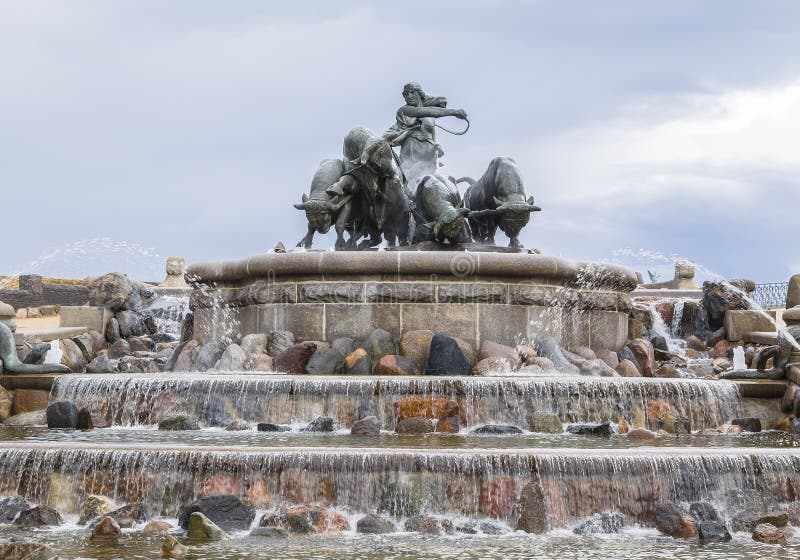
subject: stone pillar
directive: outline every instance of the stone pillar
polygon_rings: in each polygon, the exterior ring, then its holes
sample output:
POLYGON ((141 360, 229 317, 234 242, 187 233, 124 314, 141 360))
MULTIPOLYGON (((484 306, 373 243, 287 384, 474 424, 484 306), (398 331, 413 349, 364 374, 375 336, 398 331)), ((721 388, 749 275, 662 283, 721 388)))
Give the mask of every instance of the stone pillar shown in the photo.
POLYGON ((43 286, 42 277, 38 275, 19 275, 19 290, 27 292, 30 294, 30 298, 27 307, 38 307, 42 304, 43 286))
POLYGON ((178 257, 167 257, 166 268, 167 278, 159 285, 162 287, 183 288, 188 287, 184 277, 186 268, 185 259, 178 257))
POLYGON ((786 309, 790 309, 796 306, 800 306, 800 274, 796 274, 791 277, 789 281, 786 303, 786 309))

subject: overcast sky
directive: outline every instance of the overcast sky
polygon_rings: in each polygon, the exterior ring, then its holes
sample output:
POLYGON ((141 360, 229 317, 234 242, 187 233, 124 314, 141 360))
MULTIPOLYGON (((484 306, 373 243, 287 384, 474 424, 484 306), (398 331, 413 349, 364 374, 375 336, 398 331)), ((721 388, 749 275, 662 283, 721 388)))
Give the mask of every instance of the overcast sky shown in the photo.
MULTIPOLYGON (((527 191, 543 209, 521 235, 525 246, 574 259, 626 260, 643 272, 676 256, 687 257, 724 276, 779 282, 800 271, 800 148, 800 3, 759 1, 584 2, 471 0, 382 2, 334 1, 67 1, 0 0, 0 206, 5 237, 0 245, 0 274, 31 272, 77 278, 114 269, 145 279, 159 279, 166 255, 184 256, 189 262, 242 257, 272 248, 279 241, 293 246, 305 232, 303 213, 294 209, 321 158, 341 156, 341 140, 349 128, 360 124, 379 132, 392 125, 405 81, 419 81, 428 94, 446 96, 450 107, 466 109, 473 126, 465 136, 440 135, 446 168, 454 174, 479 176, 494 155, 513 156, 523 171, 527 191)), ((332 235, 315 245, 330 248, 332 235)), ((460 120, 441 123, 459 129, 460 120)))

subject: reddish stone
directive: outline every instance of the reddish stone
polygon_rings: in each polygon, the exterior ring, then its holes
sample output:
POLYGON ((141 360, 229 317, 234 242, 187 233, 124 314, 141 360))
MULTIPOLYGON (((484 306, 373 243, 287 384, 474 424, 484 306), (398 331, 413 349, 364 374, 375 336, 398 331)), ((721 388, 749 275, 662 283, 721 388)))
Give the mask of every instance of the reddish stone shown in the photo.
POLYGON ((664 322, 667 326, 671 325, 673 320, 674 314, 674 302, 670 301, 661 301, 655 305, 656 310, 659 314, 664 322))
POLYGON ((152 535, 156 535, 168 533, 171 528, 172 530, 172 525, 165 521, 158 520, 154 520, 147 523, 142 529, 142 534, 147 536, 152 535))
POLYGON ((49 399, 49 391, 29 389, 16 389, 14 393, 12 405, 13 414, 19 414, 41 410, 47 408, 49 399))
POLYGON ((654 348, 651 342, 645 339, 635 339, 630 341, 627 346, 634 354, 637 360, 643 375, 647 377, 653 377, 655 372, 655 361, 654 348))
POLYGON ((713 354, 714 358, 723 358, 727 357, 731 347, 727 340, 720 340, 714 345, 713 350, 713 354))
POLYGON ((505 358, 514 369, 518 368, 521 364, 521 359, 516 349, 512 347, 503 345, 489 340, 485 340, 481 342, 477 358, 479 362, 488 358, 505 358))
POLYGON ((495 518, 506 518, 516 506, 516 502, 519 491, 519 483, 516 478, 506 477, 495 477, 482 481, 479 497, 479 511, 488 516, 495 518))
POLYGON ((447 402, 444 410, 441 415, 434 431, 441 433, 459 433, 461 425, 460 416, 460 407, 456 401, 451 400, 447 402))
POLYGON ((397 421, 413 417, 422 417, 430 419, 437 419, 441 417, 449 402, 449 399, 442 397, 407 396, 394 403, 394 407, 395 417, 397 421))
POLYGON ((642 377, 638 369, 634 363, 627 359, 622 359, 619 363, 615 369, 622 377, 642 377))
POLYGON ((396 355, 385 355, 379 359, 373 370, 373 375, 394 375, 398 376, 405 375, 414 375, 418 373, 414 363, 410 359, 396 355))
POLYGON ((555 369, 554 363, 549 358, 543 357, 534 357, 528 361, 528 365, 536 366, 540 367, 543 371, 554 371, 555 369))
POLYGON ((197 497, 201 497, 213 494, 231 494, 237 496, 239 495, 240 485, 236 478, 232 475, 227 473, 217 473, 206 479, 203 483, 197 497))
POLYGON ((600 359, 607 364, 611 368, 616 370, 620 362, 619 358, 616 352, 606 349, 599 349, 594 351, 598 359, 600 359))
POLYGON ((656 507, 655 514, 655 526, 661 532, 675 538, 691 538, 697 536, 698 532, 696 522, 688 512, 683 511, 681 507, 676 504, 671 502, 667 502, 656 507))
POLYGON ((190 340, 185 345, 177 358, 174 370, 176 372, 187 372, 193 370, 198 351, 199 351, 199 342, 195 340, 190 340))
POLYGON ((786 544, 786 532, 782 529, 768 523, 761 523, 755 527, 752 536, 753 540, 769 544, 786 544))
POLYGON ((471 372, 473 376, 485 376, 498 373, 507 372, 513 369, 513 367, 509 360, 504 357, 495 356, 481 359, 473 367, 471 372))
POLYGON ((520 510, 520 517, 517 524, 516 529, 535 534, 542 534, 547 532, 549 528, 546 513, 546 506, 543 488, 541 484, 535 481, 527 484, 523 489, 521 493, 519 502, 520 510))
POLYGON ((296 374, 300 374, 304 373, 306 364, 317 348, 316 344, 312 342, 302 342, 291 346, 287 349, 276 356, 273 362, 274 368, 276 372, 296 374))
POLYGON ((346 518, 340 513, 319 507, 311 506, 301 506, 266 517, 261 522, 261 526, 272 526, 283 527, 297 533, 310 533, 339 532, 349 530, 349 524, 346 518))
POLYGON ((266 372, 273 371, 273 358, 266 354, 259 354, 250 358, 249 363, 250 371, 261 371, 266 372))
POLYGON ((538 353, 535 348, 529 345, 521 345, 516 345, 516 351, 523 363, 530 364, 532 359, 538 357, 538 353))

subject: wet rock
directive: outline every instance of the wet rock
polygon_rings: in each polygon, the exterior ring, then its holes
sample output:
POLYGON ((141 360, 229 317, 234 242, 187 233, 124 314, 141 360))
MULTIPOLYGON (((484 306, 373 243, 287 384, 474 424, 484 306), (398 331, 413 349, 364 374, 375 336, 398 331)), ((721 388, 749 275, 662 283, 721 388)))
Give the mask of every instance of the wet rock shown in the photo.
POLYGON ((107 354, 95 357, 87 366, 86 369, 86 373, 111 373, 117 371, 119 361, 110 359, 107 354))
POLYGON ((619 364, 619 358, 616 352, 606 349, 596 349, 595 352, 598 359, 600 359, 613 369, 617 370, 616 369, 619 364))
POLYGON ((263 516, 259 524, 263 527, 286 527, 290 532, 301 534, 322 533, 332 531, 345 531, 349 529, 349 524, 347 520, 342 514, 319 507, 311 506, 301 506, 276 514, 263 516))
POLYGON ((430 419, 419 417, 412 417, 410 418, 406 418, 397 422, 395 430, 397 433, 406 434, 416 434, 429 433, 434 431, 434 427, 432 422, 430 419))
POLYGON ((61 363, 69 368, 74 373, 80 373, 85 371, 87 363, 83 353, 77 345, 71 339, 64 339, 59 341, 59 346, 62 353, 61 363))
POLYGON ((167 535, 162 544, 160 552, 161 557, 166 558, 181 558, 186 554, 187 550, 185 546, 181 544, 171 535, 167 535))
POLYGON ((30 389, 16 389, 13 394, 12 401, 12 411, 17 414, 45 409, 49 403, 49 391, 30 389))
POLYGON ((460 412, 460 407, 456 401, 450 399, 447 403, 437 422, 435 431, 439 433, 459 433, 461 425, 460 412))
POLYGON ((29 543, 17 541, 0 544, 0 559, 5 560, 47 560, 53 557, 52 551, 47 545, 38 543, 29 543))
POLYGON ((401 398, 393 404, 395 418, 399 421, 404 419, 418 416, 430 419, 437 419, 441 417, 447 407, 450 400, 444 397, 431 397, 415 395, 410 395, 401 398))
POLYGON ((5 524, 10 524, 20 512, 31 508, 34 506, 21 497, 17 496, 11 496, 0 499, 0 523, 5 524))
POLYGON ((599 359, 595 353, 591 348, 584 346, 577 346, 570 349, 571 353, 576 355, 582 359, 587 361, 592 360, 599 359))
POLYGON ((105 307, 114 311, 121 311, 124 307, 127 300, 131 297, 134 287, 133 282, 124 275, 119 273, 109 273, 94 279, 89 285, 89 306, 105 307))
POLYGON ((265 353, 267 348, 268 336, 266 333, 255 333, 253 334, 249 334, 243 337, 241 343, 241 347, 245 354, 249 357, 265 353))
POLYGON ((701 543, 716 542, 726 542, 731 540, 732 538, 728 530, 723 522, 716 520, 710 520, 706 521, 699 521, 697 524, 699 539, 701 543))
POLYGON ((3 421, 10 417, 12 412, 13 406, 13 399, 10 393, 4 388, 0 387, 0 421, 3 421))
POLYGON ((246 367, 250 371, 265 372, 274 371, 273 358, 266 354, 259 354, 250 358, 246 367))
POLYGON ((621 513, 615 512, 602 512, 591 517, 582 523, 572 531, 576 534, 582 535, 593 534, 609 534, 621 532, 624 526, 624 517, 621 513))
POLYGON ((610 423, 606 422, 604 423, 597 423, 575 424, 567 426, 566 431, 569 433, 577 435, 586 435, 600 437, 609 437, 612 435, 613 431, 610 423))
POLYGON ((276 356, 273 361, 273 366, 276 372, 295 374, 299 374, 304 373, 307 364, 312 355, 316 352, 317 348, 316 344, 309 342, 303 342, 291 346, 276 356))
POLYGON ((434 335, 433 331, 427 330, 406 331, 400 338, 398 354, 409 359, 414 363, 417 370, 422 371, 428 358, 431 341, 434 335))
POLYGON ((84 501, 81 507, 78 524, 83 526, 96 517, 104 516, 110 512, 116 510, 117 506, 115 502, 109 498, 101 495, 89 495, 84 501))
POLYGON ((142 534, 146 536, 164 534, 168 532, 172 529, 172 525, 168 522, 161 520, 154 520, 147 523, 142 529, 142 534))
POLYGON ((346 356, 353 352, 356 348, 356 345, 353 339, 348 337, 340 337, 332 340, 330 347, 339 351, 342 356, 346 356))
POLYGON ((78 409, 71 401, 58 401, 47 406, 46 411, 46 419, 48 428, 55 429, 74 429, 77 427, 78 415, 78 409))
POLYGON ((196 357, 194 366, 197 371, 204 372, 213 368, 217 363, 221 357, 225 349, 223 345, 220 341, 212 341, 200 347, 196 357))
POLYGON ((250 426, 247 422, 239 420, 234 420, 225 426, 225 430, 233 432, 240 431, 250 431, 250 426))
POLYGON ((125 505, 110 512, 107 515, 112 518, 123 528, 130 528, 139 523, 147 522, 151 517, 150 511, 146 504, 140 502, 125 505))
POLYGON ((489 358, 504 358, 511 366, 514 369, 521 367, 522 361, 516 348, 515 348, 487 340, 482 341, 478 351, 477 360, 480 361, 489 358))
POLYGON ((779 544, 783 545, 786 544, 786 535, 783 530, 769 523, 764 523, 757 525, 753 531, 752 536, 753 540, 769 544, 779 544))
POLYGON ((288 536, 288 532, 285 528, 277 527, 255 527, 250 531, 249 535, 250 537, 273 538, 285 538, 288 536))
POLYGON ((407 358, 397 355, 386 355, 379 359, 374 368, 373 375, 416 375, 417 371, 413 361, 407 358))
POLYGON ((375 514, 368 514, 359 520, 356 525, 357 532, 367 534, 384 534, 397 532, 393 523, 387 519, 375 514))
POLYGON ((529 430, 533 432, 542 433, 552 433, 559 434, 563 432, 563 427, 560 418, 555 414, 543 412, 534 412, 529 415, 528 420, 529 430))
POLYGON ((108 344, 112 344, 121 338, 119 324, 116 318, 111 318, 108 322, 106 326, 104 336, 108 344))
POLYGON ((655 373, 655 377, 660 378, 680 378, 681 376, 679 370, 672 364, 663 364, 657 369, 655 373))
POLYGON ((319 416, 313 420, 305 427, 300 430, 303 432, 333 432, 336 427, 333 418, 326 416, 319 416))
POLYGON ((618 357, 621 363, 627 360, 633 364, 638 372, 637 375, 630 375, 631 377, 638 376, 642 376, 643 374, 641 367, 635 354, 629 347, 625 346, 618 351, 618 357))
POLYGON ((696 522, 707 521, 720 521, 721 519, 718 512, 711 504, 704 502, 695 502, 690 504, 689 513, 696 522))
POLYGON ((247 360, 247 356, 242 347, 237 344, 230 344, 224 351, 214 367, 215 371, 228 372, 240 372, 244 370, 245 361, 247 360))
POLYGON ((372 364, 368 354, 365 349, 359 348, 348 355, 346 357, 343 364, 343 373, 350 375, 369 375, 372 370, 372 364))
POLYGON ((291 427, 272 423, 257 423, 257 431, 262 432, 286 432, 291 431, 291 427))
POLYGON ((306 365, 305 370, 307 374, 322 375, 329 375, 342 373, 344 358, 338 350, 331 348, 318 348, 311 356, 306 365))
POLYGON ((690 335, 687 339, 686 337, 687 347, 698 352, 705 352, 707 349, 705 342, 698 337, 694 335, 690 335))
POLYGON ((732 420, 731 424, 740 426, 744 431, 749 432, 761 432, 762 428, 760 418, 748 417, 746 418, 739 418, 732 420))
POLYGON ((703 293, 701 301, 701 306, 705 309, 710 329, 715 330, 721 328, 724 324, 724 320, 725 312, 729 310, 748 309, 750 307, 743 293, 722 282, 704 282, 703 287, 703 293))
POLYGON ((719 340, 713 345, 712 352, 712 356, 715 358, 727 358, 732 351, 732 347, 730 343, 726 340, 719 340))
POLYGON ((634 339, 627 344, 627 348, 631 350, 636 359, 636 363, 643 376, 649 377, 653 377, 655 370, 655 360, 654 349, 652 343, 645 339, 634 339))
POLYGON ((697 526, 695 520, 677 504, 673 502, 666 502, 657 506, 655 510, 655 523, 656 529, 665 534, 675 538, 688 538, 697 536, 697 526))
POLYGON ((374 416, 367 416, 367 417, 357 420, 351 425, 351 434, 356 435, 378 435, 380 432, 380 421, 374 416))
POLYGON ((224 530, 202 513, 195 511, 188 515, 187 528, 187 538, 198 541, 217 541, 225 539, 227 536, 224 530))
POLYGON ((401 483, 391 482, 386 485, 381 495, 377 512, 386 513, 395 517, 409 517, 417 514, 421 511, 424 500, 422 493, 416 488, 407 483, 401 483))
POLYGON ((47 506, 36 506, 27 510, 21 511, 11 525, 26 527, 34 527, 57 526, 63 523, 61 516, 55 509, 47 506))
POLYGON ((522 490, 519 503, 520 507, 520 517, 517 524, 516 529, 535 534, 543 534, 547 532, 549 528, 546 514, 544 492, 539 482, 530 482, 522 490))
POLYGON ((429 375, 470 375, 472 366, 469 360, 462 350, 457 341, 453 338, 443 334, 437 333, 432 337, 429 356, 424 369, 425 373, 429 375))
POLYGON ((137 313, 128 310, 118 312, 115 317, 118 323, 121 337, 126 338, 142 336, 148 333, 142 317, 137 313))
POLYGON ((10 416, 2 423, 6 426, 14 426, 18 427, 23 426, 39 426, 46 425, 45 409, 22 413, 10 416))
POLYGON ((188 415, 184 414, 173 414, 162 418, 158 425, 158 430, 172 431, 176 431, 199 430, 200 428, 196 420, 188 415))
POLYGON ((539 357, 538 353, 534 347, 526 344, 520 344, 515 347, 517 353, 521 360, 523 364, 530 364, 532 359, 539 357))
POLYGON ((121 527, 112 517, 104 516, 93 527, 90 540, 93 544, 117 544, 121 535, 121 527))
POLYGON ((195 362, 200 350, 200 343, 196 340, 191 340, 186 342, 183 347, 180 346, 175 349, 173 356, 177 353, 177 357, 175 360, 173 371, 178 372, 187 372, 195 370, 195 362))
POLYGON ((657 435, 655 433, 643 428, 636 428, 628 431, 626 435, 629 439, 640 441, 649 441, 657 439, 657 435))
POLYGON ((270 356, 276 357, 287 350, 295 344, 295 339, 294 334, 290 331, 271 331, 268 336, 266 350, 270 356))
POLYGON ((489 424, 474 429, 470 432, 471 434, 490 435, 504 435, 521 434, 522 430, 516 426, 511 425, 493 424, 489 424))
POLYGON ((471 372, 473 376, 483 376, 512 371, 512 364, 505 358, 501 357, 486 357, 488 358, 481 359, 473 367, 471 372))
POLYGON ((382 329, 375 329, 361 342, 360 346, 367 351, 372 362, 375 363, 381 358, 386 355, 397 353, 395 344, 390 333, 382 329))
POLYGON ((588 360, 579 366, 579 371, 581 375, 600 377, 619 377, 619 374, 612 368, 602 360, 598 359, 594 359, 592 360, 588 360))
POLYGON ((781 403, 781 411, 787 414, 792 414, 795 409, 795 402, 800 402, 797 395, 800 395, 800 386, 793 383, 790 383, 783 395, 781 403))
POLYGON ((404 530, 407 532, 415 532, 430 535, 438 535, 442 534, 444 528, 441 523, 436 517, 417 515, 407 519, 404 525, 404 530))
POLYGON ((148 352, 152 351, 153 345, 153 341, 149 337, 143 336, 138 337, 133 337, 128 340, 129 345, 131 352, 148 352))
MULTIPOLYGON (((655 335, 650 338, 650 341, 654 348, 654 349, 662 352, 669 353, 669 348, 665 337, 661 335, 655 335)), ((671 323, 665 323, 668 325, 671 323)))
POLYGON ((115 360, 123 357, 129 355, 131 351, 129 343, 125 340, 120 338, 115 342, 108 348, 108 357, 113 360, 115 360))
POLYGON ((211 494, 200 498, 187 507, 182 509, 178 517, 180 526, 185 529, 189 526, 191 516, 198 512, 225 531, 237 531, 249 529, 255 516, 255 511, 241 502, 236 496, 229 494, 211 494))
POLYGON ((553 361, 548 358, 539 356, 541 357, 532 358, 528 362, 527 366, 536 366, 540 367, 544 371, 555 371, 555 366, 553 361))

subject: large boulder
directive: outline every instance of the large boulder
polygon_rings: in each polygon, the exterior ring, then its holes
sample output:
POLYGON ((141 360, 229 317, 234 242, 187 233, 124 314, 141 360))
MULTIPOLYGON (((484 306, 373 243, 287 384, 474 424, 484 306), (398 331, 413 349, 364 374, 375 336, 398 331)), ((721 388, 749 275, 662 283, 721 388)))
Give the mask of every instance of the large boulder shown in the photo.
POLYGON ((208 518, 207 516, 200 512, 194 511, 188 515, 186 527, 187 531, 187 537, 192 540, 204 542, 224 540, 227 536, 224 530, 208 518))
POLYGON ((176 431, 199 430, 200 428, 196 419, 186 414, 173 414, 162 417, 158 425, 158 429, 164 431, 176 431))
POLYGON ((46 417, 48 428, 65 429, 74 429, 77 427, 78 415, 78 409, 71 401, 58 401, 47 406, 46 411, 46 417))
POLYGON ((675 538, 688 538, 697 536, 698 532, 697 525, 695 521, 691 515, 683 510, 679 505, 673 502, 665 502, 657 506, 655 510, 655 523, 656 529, 665 534, 675 538))
POLYGON ((718 520, 710 520, 706 521, 701 521, 697 523, 698 531, 698 536, 701 543, 714 542, 726 542, 731 540, 732 536, 723 522, 718 520))
POLYGON ((703 293, 701 303, 706 312, 709 326, 712 331, 719 329, 724 326, 724 321, 725 313, 730 310, 736 310, 749 309, 750 305, 745 294, 728 283, 715 281, 713 282, 705 282, 703 285, 703 293))
POLYGON ((151 513, 146 504, 140 502, 125 505, 110 512, 107 515, 112 518, 123 528, 129 528, 134 526, 135 524, 147 522, 151 517, 151 513))
POLYGON ((369 355, 373 363, 378 362, 383 356, 391 354, 396 354, 396 347, 393 339, 390 333, 382 329, 375 329, 361 342, 361 347, 365 349, 369 355))
POLYGON ((275 514, 267 514, 260 520, 259 525, 263 527, 280 527, 287 528, 290 532, 302 534, 321 533, 333 531, 345 531, 349 529, 349 524, 346 518, 340 513, 319 507, 311 506, 300 506, 289 510, 281 511, 275 514))
POLYGON ((86 370, 87 373, 111 373, 117 371, 119 363, 118 360, 111 360, 107 354, 107 353, 96 357, 87 365, 86 370))
POLYGON ((112 518, 104 515, 97 524, 96 523, 92 529, 90 540, 93 544, 114 544, 118 542, 122 533, 120 525, 112 518))
POLYGON ((305 369, 306 373, 314 375, 324 375, 341 374, 343 365, 344 358, 338 350, 333 348, 318 348, 311 356, 306 364, 305 369))
POLYGON ((226 347, 219 341, 212 341, 203 345, 199 350, 194 364, 197 371, 204 372, 213 368, 217 363, 221 357, 226 347))
POLYGON ((243 337, 241 343, 241 347, 244 352, 249 358, 253 356, 262 354, 266 352, 268 340, 268 335, 265 333, 252 333, 254 334, 249 334, 243 337))
POLYGON ((763 523, 756 526, 753 531, 752 536, 753 540, 769 544, 775 544, 786 545, 786 532, 782 529, 768 523, 763 523))
POLYGON ((351 426, 351 434, 356 435, 379 435, 380 431, 380 422, 376 417, 371 415, 355 421, 351 426))
POLYGON ((449 520, 440 520, 433 516, 417 515, 407 519, 404 525, 404 531, 409 532, 415 532, 430 535, 439 535, 443 532, 449 533, 453 532, 454 528, 449 520))
POLYGON ((269 333, 267 340, 266 352, 271 356, 276 357, 280 354, 288 349, 295 344, 295 339, 294 334, 290 331, 273 331, 269 333))
POLYGON ((89 306, 105 307, 114 311, 121 311, 132 294, 134 289, 133 282, 124 275, 119 273, 108 273, 93 280, 89 285, 89 306))
POLYGON ((470 375, 472 369, 472 365, 469 359, 454 338, 441 333, 437 333, 432 337, 429 355, 424 370, 427 375, 470 375))
POLYGON ((97 517, 103 516, 118 508, 113 500, 105 496, 99 495, 88 495, 81 506, 78 524, 83 526, 93 519, 97 517))
POLYGON ((375 514, 368 514, 360 519, 356 524, 357 532, 367 534, 384 534, 396 532, 396 527, 390 520, 375 514))
POLYGON ((552 413, 540 412, 533 412, 528 416, 529 431, 541 433, 554 433, 558 434, 563 432, 563 425, 558 415, 552 413))
POLYGON ((142 336, 148 333, 145 325, 143 317, 133 311, 125 310, 117 313, 115 317, 118 323, 120 335, 124 338, 142 336))
POLYGON ((400 339, 398 354, 411 360, 419 371, 423 370, 428 357, 431 341, 434 335, 433 331, 427 330, 415 330, 404 332, 400 339))
POLYGON ((142 534, 146 536, 165 534, 169 532, 172 529, 172 525, 168 522, 161 520, 154 520, 147 523, 142 529, 142 534))
POLYGON ((611 425, 607 422, 603 423, 596 423, 574 424, 567 426, 566 431, 571 434, 580 435, 585 435, 601 437, 610 437, 613 432, 611 425))
POLYGON ((167 535, 164 540, 160 551, 160 556, 163 558, 180 558, 185 555, 187 551, 186 547, 179 542, 176 538, 170 535, 167 535))
POLYGON ((412 417, 410 418, 406 418, 397 422, 395 429, 396 433, 407 434, 416 434, 429 433, 434 431, 434 427, 432 422, 430 419, 419 417, 412 417))
POLYGON ((0 544, 0 559, 5 560, 47 560, 53 557, 52 551, 47 545, 39 543, 30 543, 19 541, 14 541, 0 544))
POLYGON ((521 358, 516 348, 515 348, 487 340, 482 341, 478 351, 477 360, 480 361, 489 358, 502 358, 506 359, 513 369, 519 368, 521 364, 521 358))
POLYGON ((53 508, 46 506, 37 506, 20 512, 12 524, 16 526, 29 527, 35 527, 56 526, 61 525, 63 521, 59 513, 53 508))
POLYGON ((239 531, 249 529, 255 516, 255 511, 241 502, 236 496, 228 494, 211 494, 200 498, 180 511, 178 518, 180 526, 184 529, 188 528, 191 514, 198 512, 202 514, 225 531, 239 531))
POLYGON ((501 424, 487 424, 474 429, 470 432, 471 434, 488 435, 510 435, 521 434, 522 430, 516 426, 501 424))
POLYGON ((239 372, 244 370, 245 361, 247 360, 247 355, 241 346, 234 344, 230 344, 223 352, 219 359, 214 367, 215 371, 226 372, 239 372))
POLYGON ((69 339, 63 339, 59 341, 59 347, 62 352, 62 356, 61 363, 69 368, 74 373, 81 373, 85 371, 87 366, 87 361, 83 353, 76 343, 69 339))
POLYGON ((653 345, 649 340, 643 339, 634 339, 627 344, 627 348, 634 354, 637 363, 642 374, 647 377, 653 377, 655 372, 655 353, 653 345))
POLYGON ((392 354, 388 354, 380 358, 373 368, 373 375, 391 375, 395 376, 414 375, 417 373, 416 367, 413 361, 408 358, 401 356, 392 354))
POLYGON ((114 342, 109 346, 107 355, 109 359, 115 360, 119 359, 125 356, 130 355, 131 351, 129 343, 125 340, 120 338, 114 342))
POLYGON ((5 524, 11 524, 19 513, 33 507, 33 505, 28 502, 23 498, 18 496, 12 496, 1 499, 0 501, 0 523, 5 524))
POLYGON ((590 360, 587 360, 580 365, 579 370, 581 375, 600 377, 619 377, 620 375, 604 361, 600 359, 594 359, 590 360))
POLYGON ((446 405, 437 422, 435 431, 439 433, 458 433, 461 427, 460 408, 459 404, 453 400, 449 400, 446 405))
POLYGON ((93 338, 88 332, 73 338, 71 340, 78 348, 81 352, 86 363, 91 362, 96 356, 97 352, 95 349, 95 343, 93 338))
POLYGON ((311 357, 317 350, 317 345, 312 342, 302 342, 291 346, 274 357, 273 366, 276 372, 295 374, 300 374, 305 372, 306 365, 311 357))
POLYGON ((333 432, 336 426, 333 418, 326 416, 319 416, 313 420, 305 427, 300 430, 304 432, 333 432))
POLYGON ((530 533, 537 534, 543 534, 547 532, 549 528, 546 511, 544 493, 541 484, 536 481, 532 481, 525 486, 521 492, 519 504, 520 506, 520 516, 515 529, 530 533))
POLYGON ((372 363, 368 354, 367 351, 362 348, 358 348, 346 356, 343 362, 343 373, 350 375, 369 375, 372 370, 372 363))
POLYGON ((615 512, 602 512, 591 517, 583 522, 572 531, 576 534, 582 535, 593 534, 609 534, 621 532, 624 526, 624 517, 621 513, 615 512))

